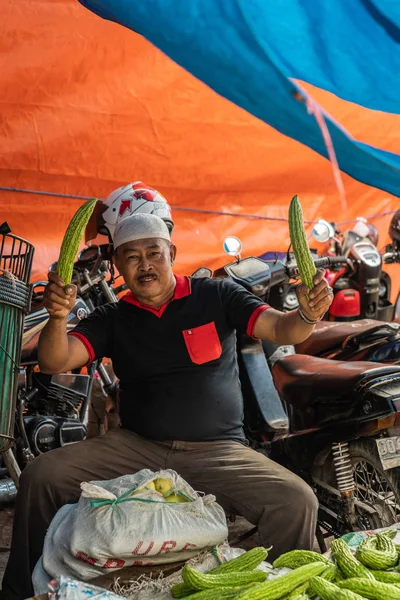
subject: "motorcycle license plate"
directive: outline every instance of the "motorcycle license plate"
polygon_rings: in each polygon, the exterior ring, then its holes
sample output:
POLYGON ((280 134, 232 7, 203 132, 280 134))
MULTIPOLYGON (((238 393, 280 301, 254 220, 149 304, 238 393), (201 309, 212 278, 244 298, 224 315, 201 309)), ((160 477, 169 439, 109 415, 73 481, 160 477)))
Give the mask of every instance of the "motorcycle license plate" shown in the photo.
POLYGON ((378 453, 381 460, 382 466, 384 470, 387 470, 396 467, 400 466, 400 436, 395 436, 393 437, 382 438, 376 440, 378 453))

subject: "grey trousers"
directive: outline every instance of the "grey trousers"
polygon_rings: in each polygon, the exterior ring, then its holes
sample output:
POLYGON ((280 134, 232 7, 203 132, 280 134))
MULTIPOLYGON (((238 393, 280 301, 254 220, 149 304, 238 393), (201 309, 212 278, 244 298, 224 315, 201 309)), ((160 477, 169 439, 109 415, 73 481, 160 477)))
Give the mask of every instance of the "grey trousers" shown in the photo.
POLYGON ((3 580, 1 598, 5 600, 25 599, 32 595, 31 574, 42 552, 44 537, 52 518, 62 505, 78 501, 81 481, 106 480, 148 468, 154 471, 166 468, 174 469, 197 490, 212 493, 226 510, 243 516, 250 522, 258 525, 263 546, 274 546, 269 556, 273 558, 292 549, 312 549, 317 519, 317 500, 311 489, 303 480, 263 455, 235 441, 191 442, 178 441, 158 442, 145 439, 127 430, 115 429, 102 436, 46 453, 37 458, 23 471, 18 492, 10 557, 3 580))

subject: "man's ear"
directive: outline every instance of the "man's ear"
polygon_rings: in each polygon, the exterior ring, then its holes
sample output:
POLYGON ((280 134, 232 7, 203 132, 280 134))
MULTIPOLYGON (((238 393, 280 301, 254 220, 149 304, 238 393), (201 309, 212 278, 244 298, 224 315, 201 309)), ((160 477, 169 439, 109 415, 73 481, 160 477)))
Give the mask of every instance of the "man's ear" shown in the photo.
POLYGON ((174 264, 176 258, 177 250, 176 246, 173 244, 171 244, 170 247, 170 252, 171 264, 174 264))

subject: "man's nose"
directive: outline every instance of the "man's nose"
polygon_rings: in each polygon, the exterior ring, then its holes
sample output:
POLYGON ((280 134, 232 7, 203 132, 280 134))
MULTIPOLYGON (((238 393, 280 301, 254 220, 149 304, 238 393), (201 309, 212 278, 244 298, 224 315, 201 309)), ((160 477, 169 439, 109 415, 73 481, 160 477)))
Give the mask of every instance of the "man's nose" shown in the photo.
POLYGON ((139 265, 139 269, 142 271, 146 271, 151 270, 152 266, 147 257, 142 257, 139 265))

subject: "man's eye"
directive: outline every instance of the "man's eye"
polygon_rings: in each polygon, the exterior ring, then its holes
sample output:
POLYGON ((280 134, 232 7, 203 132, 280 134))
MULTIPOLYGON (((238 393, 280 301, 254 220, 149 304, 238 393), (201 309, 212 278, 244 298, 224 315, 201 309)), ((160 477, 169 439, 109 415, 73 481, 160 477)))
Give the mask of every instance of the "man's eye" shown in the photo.
POLYGON ((130 260, 138 260, 138 256, 134 255, 131 255, 127 257, 129 261, 130 260))
POLYGON ((160 252, 154 251, 156 252, 152 252, 151 255, 151 256, 156 257, 154 256, 159 256, 160 254, 160 252))

